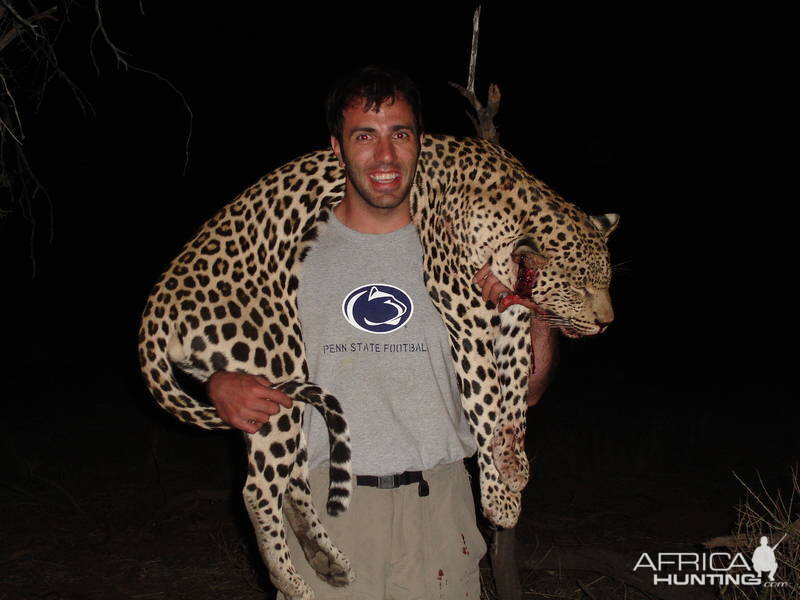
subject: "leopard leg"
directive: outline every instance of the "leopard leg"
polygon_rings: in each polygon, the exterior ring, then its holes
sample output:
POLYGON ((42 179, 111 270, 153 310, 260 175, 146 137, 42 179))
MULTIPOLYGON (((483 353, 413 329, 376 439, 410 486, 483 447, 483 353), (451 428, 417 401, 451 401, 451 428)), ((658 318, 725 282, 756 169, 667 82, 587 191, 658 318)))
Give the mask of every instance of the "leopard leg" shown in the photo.
POLYGON ((521 493, 510 490, 502 480, 495 464, 489 438, 480 436, 477 458, 479 470, 480 503, 483 514, 494 525, 504 528, 515 527, 521 511, 521 493))
POLYGON ((528 482, 529 474, 529 464, 525 450, 526 410, 526 395, 528 384, 531 350, 529 327, 530 311, 521 305, 511 305, 500 316, 500 327, 493 349, 500 386, 501 399, 498 407, 499 417, 495 426, 490 444, 494 461, 501 479, 512 492, 520 492, 528 482))
MULTIPOLYGON (((501 396, 498 372, 495 366, 494 344, 491 340, 486 346, 472 353, 462 344, 452 344, 454 352, 454 361, 462 392, 462 402, 469 425, 477 444, 477 459, 479 468, 481 507, 483 513, 490 522, 500 527, 508 528, 516 525, 521 509, 521 493, 510 490, 501 477, 494 459, 493 446, 494 434, 500 420, 500 403, 501 396), (487 393, 482 397, 475 396, 470 383, 474 381, 478 381, 487 393)), ((457 324, 451 321, 447 321, 452 339, 460 334, 457 324)), ((481 318, 488 324, 489 319, 481 318)))
POLYGON ((284 595, 292 600, 313 600, 313 591, 296 571, 289 555, 283 520, 283 500, 298 451, 300 441, 302 406, 298 404, 289 409, 282 409, 255 434, 246 434, 248 457, 248 472, 243 493, 246 508, 255 532, 261 556, 268 569, 271 581, 284 595), (271 434, 273 421, 281 431, 280 442, 271 434))
MULTIPOLYGON (((352 582, 354 578, 349 561, 342 551, 334 545, 319 518, 312 501, 306 450, 299 451, 287 492, 287 500, 284 504, 284 512, 297 538, 310 565, 324 581, 335 587, 343 586, 352 582)), ((304 434, 301 429, 301 446, 305 448, 304 434)))
POLYGON ((321 412, 328 426, 331 461, 327 508, 328 514, 335 515, 347 508, 351 495, 352 477, 351 472, 349 431, 337 399, 310 382, 288 381, 275 386, 299 402, 293 406, 290 415, 284 410, 273 416, 256 434, 248 435, 248 476, 243 494, 248 512, 255 531, 260 551, 274 585, 290 599, 305 600, 313 598, 313 592, 294 568, 288 553, 283 518, 284 511, 294 529, 301 531, 298 535, 305 552, 313 550, 314 567, 323 579, 331 579, 341 586, 350 581, 349 561, 329 542, 318 545, 323 555, 317 558, 318 550, 309 546, 312 536, 327 536, 311 504, 305 443, 302 433, 302 402, 311 404, 321 412), (297 467, 296 503, 291 501, 287 492, 292 474, 297 467), (323 556, 328 556, 328 566, 323 564, 323 556))
POLYGON ((516 524, 521 510, 521 490, 527 481, 528 465, 524 447, 525 394, 530 360, 530 346, 527 311, 520 311, 520 306, 512 306, 498 316, 500 323, 495 326, 490 316, 479 311, 467 314, 462 320, 486 324, 487 338, 491 327, 491 340, 484 346, 470 347, 457 341, 471 332, 452 320, 445 319, 450 332, 456 370, 462 392, 462 402, 469 424, 478 446, 477 456, 480 475, 481 509, 488 520, 499 527, 509 528, 516 524), (475 397, 474 382, 485 391, 482 397, 475 397), (508 487, 507 480, 517 489, 508 487))
MULTIPOLYGON (((522 357, 516 345, 528 343, 528 353, 530 340, 522 340, 528 333, 528 328, 518 322, 527 318, 519 313, 519 307, 512 306, 499 316, 486 306, 480 305, 469 308, 458 320, 445 313, 445 324, 449 331, 454 362, 461 392, 461 400, 469 425, 478 447, 477 453, 480 476, 481 509, 490 522, 500 527, 508 528, 516 525, 521 509, 521 493, 508 487, 504 479, 512 479, 521 490, 527 478, 527 460, 524 449, 524 424, 525 412, 504 406, 505 389, 512 389, 510 385, 501 385, 501 374, 508 383, 516 376, 516 368, 520 366, 519 380, 525 378, 522 383, 515 380, 513 389, 519 392, 515 401, 524 404, 530 356, 522 357), (502 460, 497 462, 505 468, 506 476, 502 478, 495 460, 495 445, 500 451, 502 460), (506 321, 509 326, 504 337, 498 334, 504 314, 509 311, 506 321), (505 430, 498 425, 507 423, 510 433, 499 437, 496 432, 505 430), (496 353, 495 342, 499 342, 503 347, 496 353), (476 339, 476 344, 461 342, 465 340, 476 339), (515 480, 509 475, 521 473, 515 480)), ((469 289, 471 283, 461 279, 460 288, 469 289)), ((437 298, 442 299, 440 294, 433 301, 438 308, 437 298)), ((456 272, 456 266, 451 264, 451 268, 456 272)))

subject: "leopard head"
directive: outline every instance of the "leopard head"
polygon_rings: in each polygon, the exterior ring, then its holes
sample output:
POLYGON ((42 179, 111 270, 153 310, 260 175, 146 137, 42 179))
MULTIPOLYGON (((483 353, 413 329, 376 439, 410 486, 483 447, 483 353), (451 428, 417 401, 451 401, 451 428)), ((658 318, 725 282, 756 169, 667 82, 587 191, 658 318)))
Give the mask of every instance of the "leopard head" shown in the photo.
POLYGON ((566 211, 557 210, 547 219, 519 238, 510 258, 516 265, 515 296, 532 300, 538 306, 535 310, 538 319, 560 329, 566 336, 574 338, 602 333, 614 319, 609 291, 611 268, 606 241, 618 224, 620 215, 612 214, 590 216, 570 206, 566 211))

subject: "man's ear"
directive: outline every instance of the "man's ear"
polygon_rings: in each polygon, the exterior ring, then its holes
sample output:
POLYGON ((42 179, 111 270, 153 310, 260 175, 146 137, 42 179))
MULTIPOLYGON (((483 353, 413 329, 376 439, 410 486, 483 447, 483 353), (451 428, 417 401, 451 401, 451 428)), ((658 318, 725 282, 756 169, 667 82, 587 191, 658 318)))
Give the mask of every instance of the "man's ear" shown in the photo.
POLYGON ((331 147, 337 158, 341 167, 345 167, 341 151, 341 147, 338 140, 335 136, 331 136, 330 139, 331 147))

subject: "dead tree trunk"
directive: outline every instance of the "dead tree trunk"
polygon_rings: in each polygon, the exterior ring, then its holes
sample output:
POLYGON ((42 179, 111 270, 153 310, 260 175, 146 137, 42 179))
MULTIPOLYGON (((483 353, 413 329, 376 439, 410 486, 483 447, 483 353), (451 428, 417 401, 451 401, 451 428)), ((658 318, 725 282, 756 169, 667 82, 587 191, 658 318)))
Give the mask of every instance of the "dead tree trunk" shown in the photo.
POLYGON ((492 546, 490 550, 490 557, 495 584, 495 591, 499 600, 521 600, 521 586, 516 558, 516 529, 495 529, 492 546))

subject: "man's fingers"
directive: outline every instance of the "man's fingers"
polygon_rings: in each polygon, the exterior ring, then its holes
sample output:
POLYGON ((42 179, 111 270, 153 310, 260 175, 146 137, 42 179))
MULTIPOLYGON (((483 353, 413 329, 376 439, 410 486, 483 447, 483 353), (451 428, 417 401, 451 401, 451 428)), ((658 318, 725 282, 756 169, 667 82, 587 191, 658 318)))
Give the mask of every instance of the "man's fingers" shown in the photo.
POLYGON ((231 425, 239 429, 248 433, 253 434, 260 430, 263 424, 263 423, 258 421, 254 419, 247 419, 237 418, 231 421, 231 425))
POLYGON ((291 398, 282 391, 272 388, 261 388, 253 399, 258 401, 259 403, 266 402, 276 406, 278 404, 287 408, 291 408, 292 404, 291 398))
POLYGON ((280 412, 281 408, 278 404, 269 400, 256 400, 248 403, 247 407, 242 409, 240 413, 235 417, 234 421, 246 425, 247 428, 241 427, 240 428, 249 432, 253 433, 259 429, 264 424, 270 421, 272 416, 280 412))
POLYGON ((272 384, 270 381, 265 378, 261 376, 253 376, 252 381, 257 383, 263 387, 268 388, 272 388, 272 384))
POLYGON ((287 408, 291 408, 292 404, 291 398, 283 392, 275 389, 270 389, 269 399, 287 408))
POLYGON ((494 275, 490 275, 487 279, 487 281, 482 291, 482 295, 483 299, 498 304, 502 293, 510 293, 510 290, 498 280, 494 275))
POLYGON ((245 432, 254 433, 283 407, 290 408, 293 402, 284 392, 274 389, 269 381, 262 377, 239 373, 221 371, 210 377, 207 388, 209 397, 213 403, 221 419, 225 422, 245 432))
POLYGON ((263 377, 258 376, 253 379, 264 389, 259 389, 259 398, 267 399, 288 408, 292 406, 291 398, 283 392, 272 387, 272 383, 263 377))
POLYGON ((262 423, 268 422, 273 415, 275 415, 282 410, 282 406, 270 399, 250 399, 244 403, 237 416, 246 420, 255 420, 262 423))
POLYGON ((473 281, 480 285, 487 276, 491 274, 490 267, 489 263, 486 263, 476 274, 473 281))
MULTIPOLYGON (((489 300, 491 297, 492 289, 499 284, 499 280, 489 271, 487 270, 486 274, 482 275, 480 280, 476 282, 481 290, 481 294, 484 300, 489 300)), ((484 270, 482 268, 479 273, 484 270)))
POLYGON ((491 267, 488 262, 477 272, 473 280, 481 289, 481 294, 484 300, 498 303, 501 292, 510 293, 510 290, 503 285, 491 271, 491 267))
MULTIPOLYGON (((481 294, 483 299, 497 305, 499 312, 503 312, 508 306, 502 301, 505 297, 514 293, 514 292, 503 284, 491 271, 491 266, 487 262, 475 275, 473 282, 481 288, 481 294)), ((527 308, 532 309, 536 306, 533 302, 527 299, 520 298, 509 304, 521 304, 527 308)))

